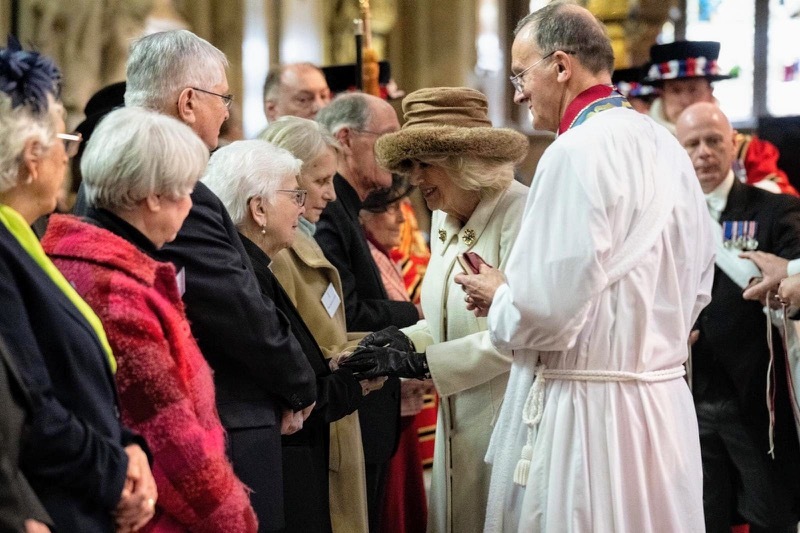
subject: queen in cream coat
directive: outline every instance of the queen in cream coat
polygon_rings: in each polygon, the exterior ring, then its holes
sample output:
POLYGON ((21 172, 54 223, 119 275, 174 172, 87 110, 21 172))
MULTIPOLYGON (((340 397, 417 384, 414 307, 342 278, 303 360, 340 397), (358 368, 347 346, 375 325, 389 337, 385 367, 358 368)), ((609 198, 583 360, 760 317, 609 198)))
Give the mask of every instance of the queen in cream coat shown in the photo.
POLYGON ((430 373, 441 399, 437 423, 432 483, 429 502, 428 532, 482 532, 490 477, 490 468, 484 461, 494 420, 500 410, 512 360, 495 349, 490 341, 485 318, 477 318, 466 308, 462 288, 454 282, 454 276, 463 271, 457 258, 466 251, 476 252, 489 264, 503 269, 518 231, 528 188, 513 180, 513 166, 527 151, 527 138, 511 130, 492 128, 486 115, 486 99, 480 92, 463 88, 433 88, 412 92, 403 102, 406 123, 400 132, 382 137, 376 144, 376 153, 381 164, 387 169, 409 175, 412 183, 418 186, 433 213, 431 229, 431 257, 422 287, 421 300, 425 320, 403 330, 413 341, 417 352, 425 352, 430 373))

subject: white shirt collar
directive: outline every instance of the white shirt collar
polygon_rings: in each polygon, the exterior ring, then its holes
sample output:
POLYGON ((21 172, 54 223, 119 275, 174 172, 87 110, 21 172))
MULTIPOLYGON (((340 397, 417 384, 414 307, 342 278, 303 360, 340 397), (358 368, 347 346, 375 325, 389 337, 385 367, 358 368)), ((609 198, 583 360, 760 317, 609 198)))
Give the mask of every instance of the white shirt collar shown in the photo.
POLYGON ((717 220, 726 207, 729 193, 732 188, 735 176, 732 170, 729 171, 725 179, 712 191, 705 195, 706 201, 712 216, 717 220))

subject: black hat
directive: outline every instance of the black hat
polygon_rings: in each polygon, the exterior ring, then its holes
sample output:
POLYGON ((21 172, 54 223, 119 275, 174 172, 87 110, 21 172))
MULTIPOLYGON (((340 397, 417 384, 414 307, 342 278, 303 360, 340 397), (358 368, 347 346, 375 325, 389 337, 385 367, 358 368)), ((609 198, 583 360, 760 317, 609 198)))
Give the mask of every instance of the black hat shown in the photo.
POLYGON ((378 190, 369 194, 362 204, 361 208, 372 213, 380 213, 385 212, 390 205, 409 195, 413 187, 404 176, 397 174, 393 174, 392 179, 392 185, 388 188, 378 190))
POLYGON ((124 96, 126 88, 126 82, 122 81, 107 86, 101 89, 92 96, 87 103, 84 110, 85 120, 78 125, 76 130, 82 134, 84 143, 88 140, 97 124, 104 116, 116 108, 124 106, 124 96))
POLYGON ((678 41, 673 43, 653 45, 650 50, 651 62, 645 82, 658 85, 667 80, 671 80, 691 78, 704 78, 711 82, 731 78, 732 76, 720 73, 717 61, 719 56, 720 43, 715 41, 678 41))
MULTIPOLYGON (((331 92, 331 93, 336 94, 344 92, 357 90, 358 85, 356 64, 344 64, 342 65, 334 65, 322 67, 322 69, 331 92)), ((389 61, 379 61, 379 70, 378 81, 381 89, 382 97, 387 98, 384 94, 386 90, 386 85, 391 81, 391 73, 389 61)))
POLYGON ((614 70, 612 77, 612 82, 620 93, 626 97, 645 98, 651 96, 655 97, 657 92, 656 88, 649 84, 642 82, 646 73, 644 66, 614 70))

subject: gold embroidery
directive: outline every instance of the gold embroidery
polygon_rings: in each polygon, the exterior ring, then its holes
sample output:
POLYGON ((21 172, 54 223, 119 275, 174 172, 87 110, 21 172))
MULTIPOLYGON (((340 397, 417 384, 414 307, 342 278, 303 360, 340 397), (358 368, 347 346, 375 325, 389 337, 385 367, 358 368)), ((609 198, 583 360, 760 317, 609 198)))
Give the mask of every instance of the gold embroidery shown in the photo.
POLYGON ((475 231, 472 229, 467 228, 469 229, 465 229, 462 238, 465 244, 469 246, 472 245, 475 239, 475 231))
POLYGON ((446 230, 442 229, 439 229, 438 232, 440 241, 443 243, 445 242, 447 237, 447 233, 446 230))

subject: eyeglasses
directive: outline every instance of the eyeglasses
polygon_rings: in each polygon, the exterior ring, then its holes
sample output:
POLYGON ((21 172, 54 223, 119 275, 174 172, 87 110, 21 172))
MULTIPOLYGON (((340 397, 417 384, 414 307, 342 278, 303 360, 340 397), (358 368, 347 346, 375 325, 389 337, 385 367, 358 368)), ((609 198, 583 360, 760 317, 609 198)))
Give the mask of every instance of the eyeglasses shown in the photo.
POLYGON ((78 132, 70 134, 64 133, 56 133, 56 137, 62 140, 66 154, 70 158, 71 158, 77 155, 80 145, 82 141, 82 135, 78 132))
POLYGON ((305 203, 307 194, 307 190, 301 189, 293 189, 285 190, 279 189, 275 191, 289 194, 293 195, 293 200, 298 206, 302 207, 305 203))
POLYGON ((387 134, 393 132, 378 132, 370 130, 357 128, 349 128, 352 130, 361 133, 369 135, 373 135, 377 138, 381 137, 387 134))
POLYGON ((222 99, 226 108, 230 109, 231 108, 234 97, 232 94, 220 94, 210 91, 195 87, 190 87, 194 90, 208 94, 216 96, 222 99))
MULTIPOLYGON (((543 61, 547 59, 560 50, 554 50, 544 56, 517 74, 509 77, 511 83, 517 93, 522 93, 524 88, 523 85, 524 82, 522 78, 524 74, 543 61)), ((577 52, 574 51, 562 50, 563 53, 573 55, 577 52)))

